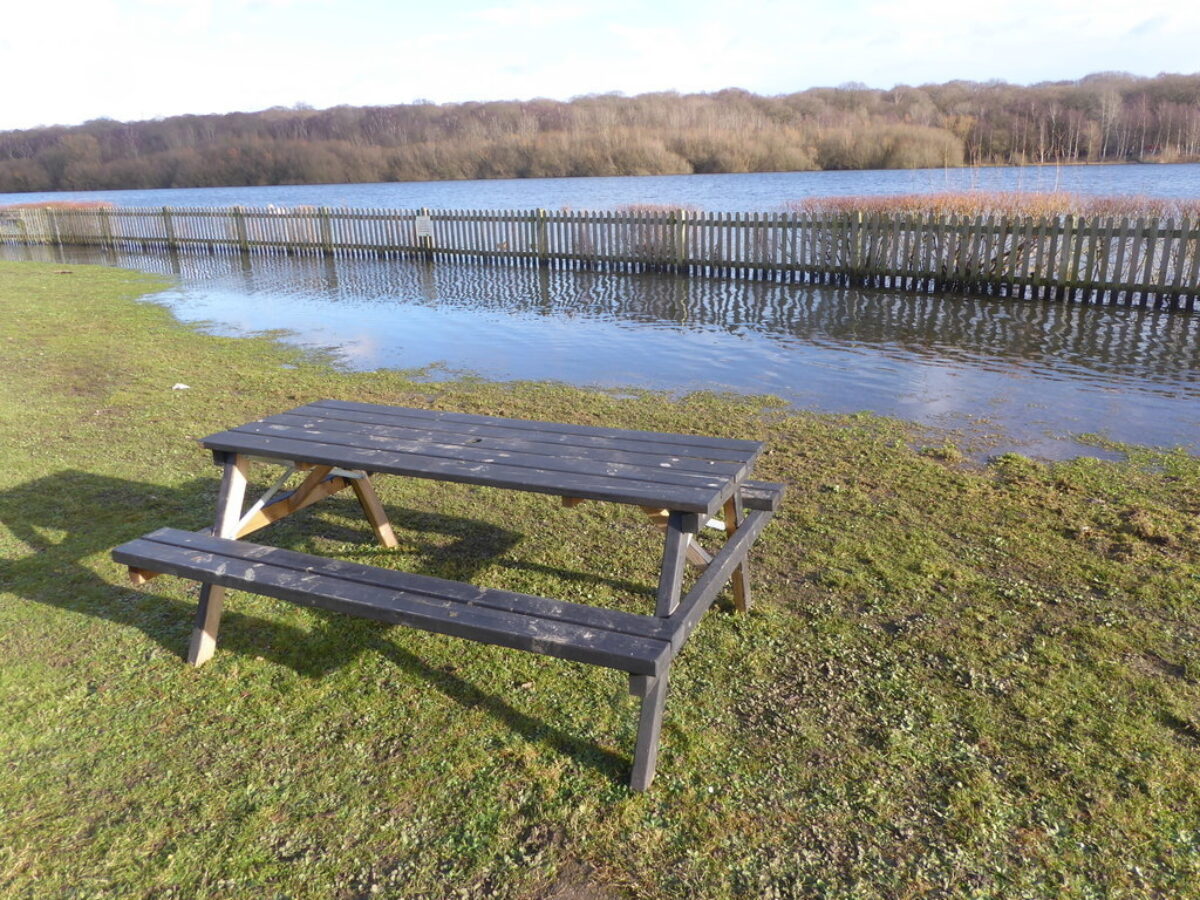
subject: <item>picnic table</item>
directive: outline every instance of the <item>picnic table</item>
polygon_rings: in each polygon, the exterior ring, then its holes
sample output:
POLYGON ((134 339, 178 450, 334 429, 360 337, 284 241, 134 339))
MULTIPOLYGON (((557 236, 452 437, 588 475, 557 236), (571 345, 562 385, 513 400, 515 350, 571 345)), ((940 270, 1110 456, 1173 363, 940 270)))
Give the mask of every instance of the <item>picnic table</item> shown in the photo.
POLYGON ((628 673, 631 693, 643 699, 630 786, 644 791, 654 776, 670 664, 725 585, 732 580, 734 606, 744 612, 751 602, 747 553, 781 500, 784 486, 748 480, 763 445, 756 441, 594 427, 324 399, 201 439, 222 471, 214 528, 198 532, 165 527, 114 549, 113 559, 128 566, 135 585, 164 573, 195 579, 203 585, 187 661, 199 667, 213 655, 227 587, 472 640, 611 668, 628 673), (662 562, 653 616, 522 594, 285 550, 242 540, 244 536, 350 487, 380 543, 393 548, 398 542, 371 480, 376 475, 398 475, 555 495, 568 507, 592 500, 639 507, 664 534, 662 562), (259 500, 244 508, 251 459, 284 465, 285 471, 259 500), (704 551, 696 537, 704 527, 718 527, 727 538, 715 555, 704 551), (681 593, 688 562, 703 569, 685 596, 681 593), (283 489, 299 472, 304 478, 294 490, 283 489))

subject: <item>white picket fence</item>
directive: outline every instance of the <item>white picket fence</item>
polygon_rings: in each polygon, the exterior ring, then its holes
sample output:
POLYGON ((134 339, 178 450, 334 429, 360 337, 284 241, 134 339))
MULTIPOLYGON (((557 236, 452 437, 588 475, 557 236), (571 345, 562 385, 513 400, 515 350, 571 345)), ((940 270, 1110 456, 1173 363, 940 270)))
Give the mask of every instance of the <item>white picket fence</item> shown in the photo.
POLYGON ((392 255, 631 271, 658 270, 701 275, 879 287, 930 293, 964 293, 1192 309, 1200 308, 1200 222, 1190 219, 972 217, 896 214, 724 213, 660 210, 599 212, 527 210, 399 210, 352 208, 46 208, 0 210, 0 242, 225 252, 351 255, 392 255))

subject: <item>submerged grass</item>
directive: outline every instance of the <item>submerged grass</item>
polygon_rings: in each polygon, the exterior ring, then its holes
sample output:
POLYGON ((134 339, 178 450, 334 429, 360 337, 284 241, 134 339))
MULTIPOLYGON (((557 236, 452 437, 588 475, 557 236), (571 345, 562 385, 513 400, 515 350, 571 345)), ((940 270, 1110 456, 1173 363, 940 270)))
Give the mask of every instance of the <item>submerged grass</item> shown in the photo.
MULTIPOLYGON (((159 286, 149 277, 112 269, 0 262, 0 380, 0 894, 7 897, 819 896, 1192 896, 1200 894, 1200 539, 1200 461, 1186 454, 1127 448, 1128 462, 1081 459, 1049 466, 1014 454, 977 467, 948 444, 921 453, 909 425, 877 417, 795 414, 768 400, 699 394, 668 403, 652 392, 603 393, 547 384, 425 383, 404 372, 345 373, 273 341, 202 336, 137 297, 159 286), (630 427, 767 439, 758 476, 790 482, 790 496, 753 555, 757 607, 749 616, 710 613, 673 668, 658 779, 649 794, 633 795, 623 786, 637 715, 622 678, 611 672, 231 594, 216 658, 198 672, 182 663, 197 591, 185 581, 162 577, 135 591, 107 555, 113 545, 162 525, 202 528, 212 515, 217 474, 192 439, 233 424, 325 396, 630 427)), ((656 539, 629 511, 592 503, 566 511, 550 498, 414 480, 382 479, 379 486, 402 543, 398 551, 379 551, 351 501, 334 499, 261 535, 265 542, 502 587, 643 611, 652 606, 656 539)))

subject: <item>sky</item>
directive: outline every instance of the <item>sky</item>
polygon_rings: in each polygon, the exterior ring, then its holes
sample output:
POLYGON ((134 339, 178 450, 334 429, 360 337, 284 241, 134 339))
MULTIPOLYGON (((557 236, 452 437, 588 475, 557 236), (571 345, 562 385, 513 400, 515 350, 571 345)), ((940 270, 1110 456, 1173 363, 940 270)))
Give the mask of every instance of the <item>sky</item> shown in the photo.
POLYGON ((0 130, 77 123, 96 118, 131 120, 306 104, 313 107, 535 98, 568 99, 582 94, 711 91, 733 86, 769 95, 858 81, 878 88, 960 79, 1028 84, 1115 69, 1141 75, 1200 71, 1200 3, 1184 0, 850 0, 818 3, 775 0, 607 0, 603 2, 458 0, 45 0, 9 4, 0 33, 0 58, 8 87, 0 96, 0 130))

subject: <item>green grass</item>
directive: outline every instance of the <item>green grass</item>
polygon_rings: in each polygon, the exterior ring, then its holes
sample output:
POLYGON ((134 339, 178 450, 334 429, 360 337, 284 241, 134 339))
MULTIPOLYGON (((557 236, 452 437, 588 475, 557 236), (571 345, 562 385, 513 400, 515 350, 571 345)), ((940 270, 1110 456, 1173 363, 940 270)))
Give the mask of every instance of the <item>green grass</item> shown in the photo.
MULTIPOLYGON (((1176 897, 1200 895, 1200 462, 1190 455, 1128 448, 1125 463, 1082 459, 1050 466, 1011 454, 982 467, 902 423, 873 416, 796 415, 770 399, 592 392, 551 384, 425 383, 406 372, 348 374, 271 340, 206 337, 137 297, 160 286, 152 278, 112 269, 0 262, 0 786, 0 895, 7 897, 885 897, 1176 897), (215 659, 200 671, 183 665, 196 587, 166 576, 134 590, 107 555, 113 545, 162 525, 198 528, 210 523, 217 473, 193 438, 321 396, 768 440, 758 476, 791 483, 789 498, 753 553, 754 612, 711 612, 674 665, 657 780, 647 795, 624 787, 637 707, 617 673, 231 594, 215 659)), ((379 482, 402 546, 380 551, 350 500, 336 498, 261 534, 264 542, 506 588, 642 611, 652 608, 656 537, 629 510, 592 503, 566 511, 553 498, 402 479, 379 482)))

